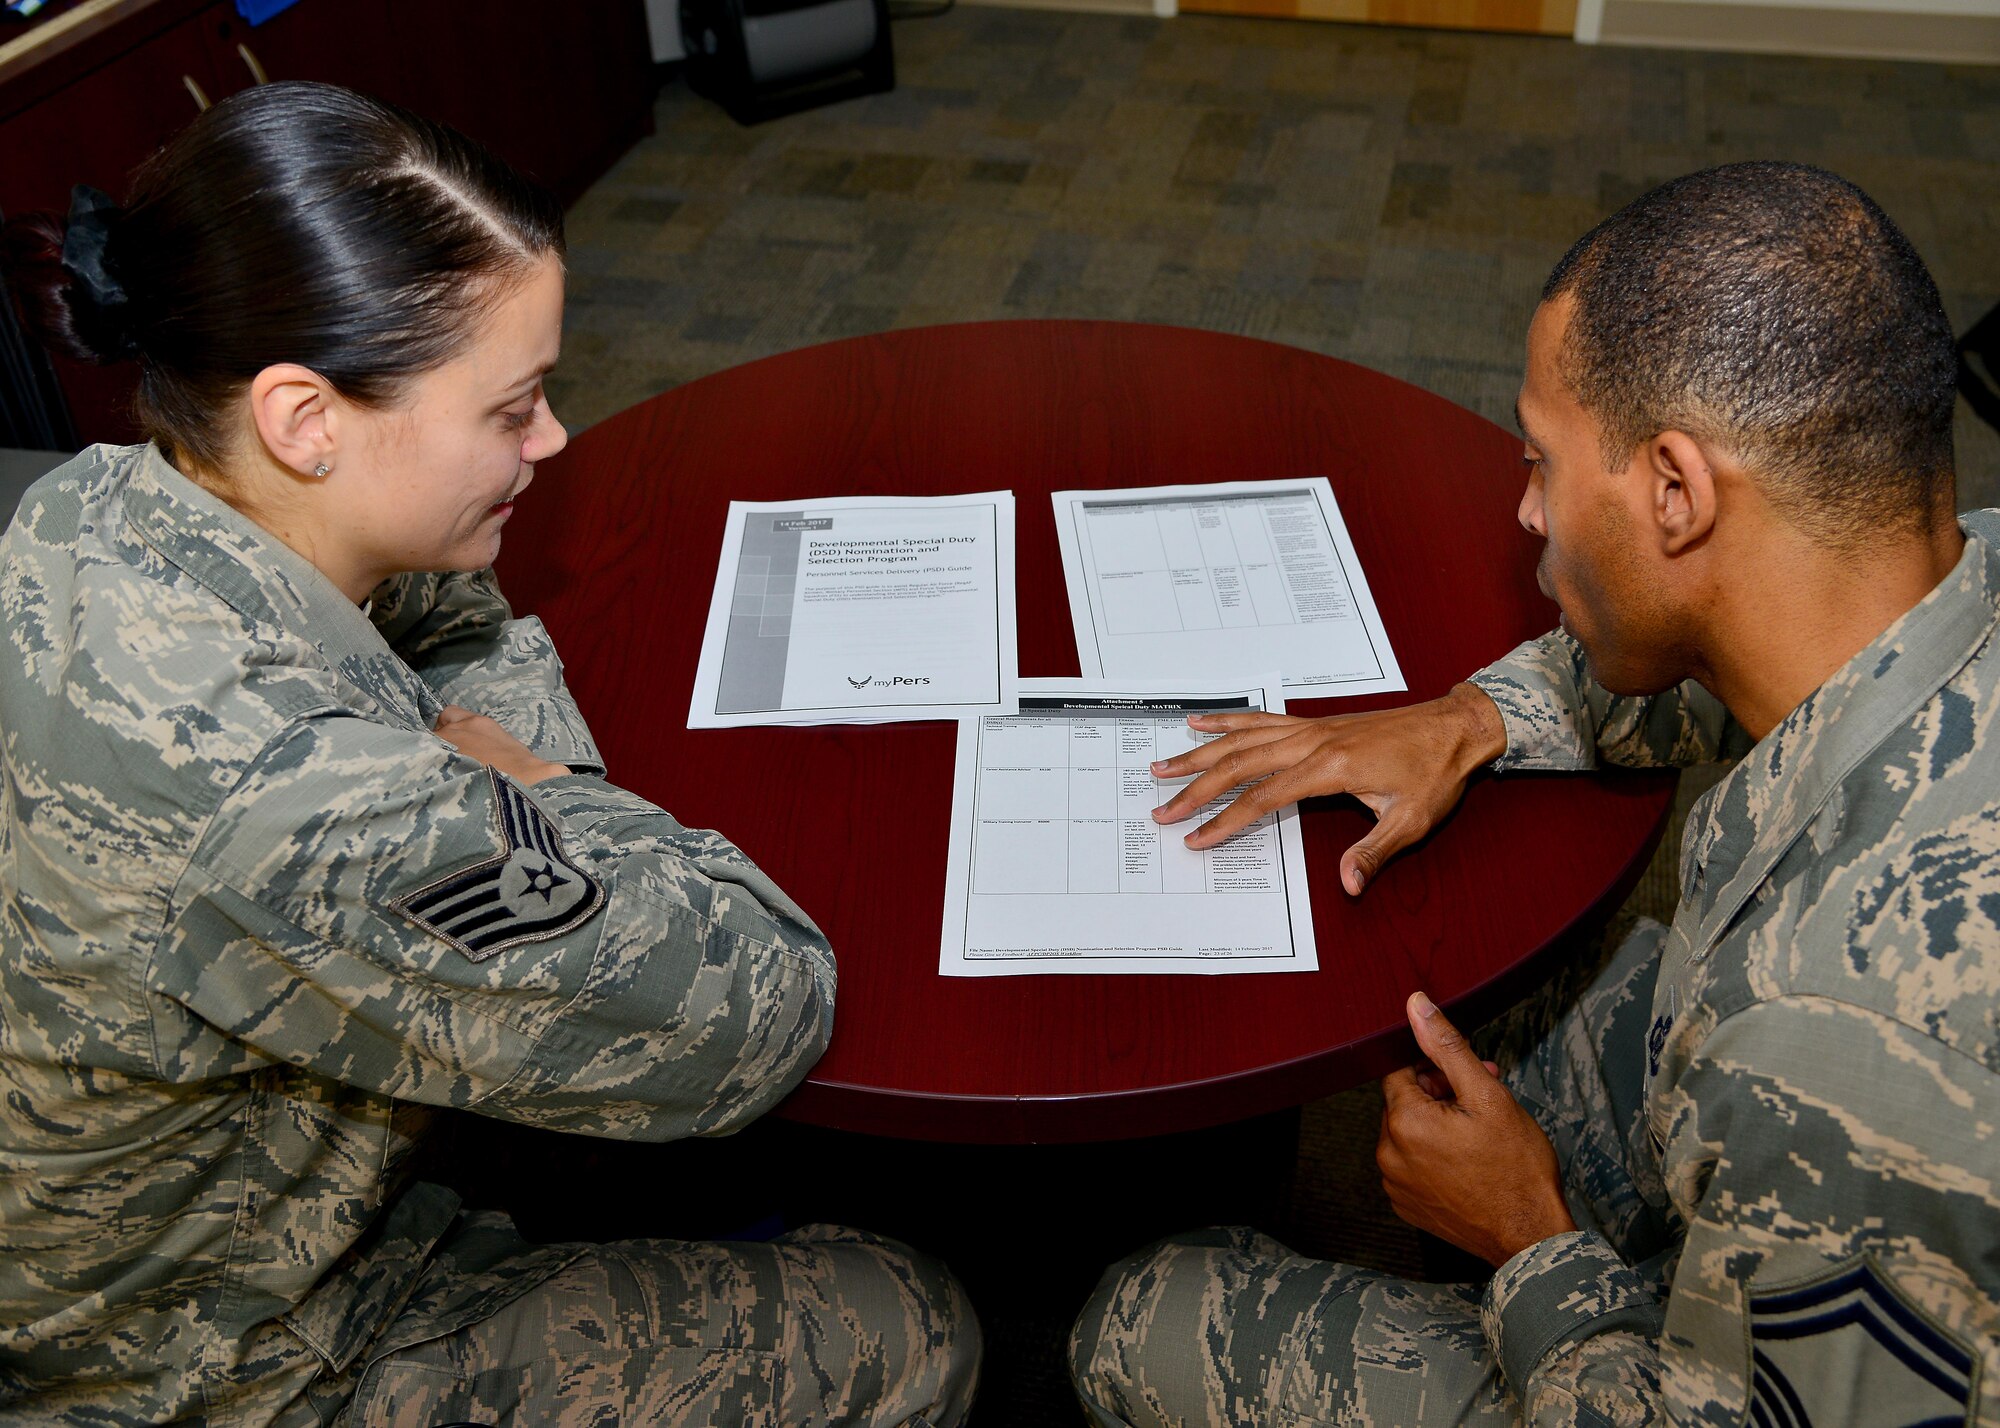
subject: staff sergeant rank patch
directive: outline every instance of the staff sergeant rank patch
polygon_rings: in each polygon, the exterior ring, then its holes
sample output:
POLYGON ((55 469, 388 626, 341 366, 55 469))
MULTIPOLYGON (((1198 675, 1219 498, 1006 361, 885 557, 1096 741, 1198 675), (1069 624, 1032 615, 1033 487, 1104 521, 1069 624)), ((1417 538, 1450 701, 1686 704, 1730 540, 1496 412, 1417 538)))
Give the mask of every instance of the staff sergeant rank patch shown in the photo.
POLYGON ((450 944, 475 964, 520 944, 557 937, 589 920, 606 898, 600 884, 564 856, 559 829, 525 792, 487 769, 495 795, 495 819, 504 851, 470 868, 392 900, 387 905, 450 944))

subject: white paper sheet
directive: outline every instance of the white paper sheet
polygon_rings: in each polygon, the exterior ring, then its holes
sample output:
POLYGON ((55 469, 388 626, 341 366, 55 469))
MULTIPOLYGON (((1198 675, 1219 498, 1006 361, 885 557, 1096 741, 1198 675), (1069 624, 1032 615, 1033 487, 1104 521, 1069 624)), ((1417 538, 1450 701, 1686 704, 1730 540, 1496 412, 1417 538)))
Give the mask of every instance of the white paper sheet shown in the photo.
POLYGON ((1017 685, 1013 495, 1005 491, 939 498, 858 497, 730 505, 689 718, 689 728, 932 719, 1014 711, 1017 685))
POLYGON ((1082 671, 1086 677, 1205 680, 1276 667, 1289 696, 1311 698, 1399 691, 1407 688, 1328 481, 1321 477, 1054 493, 1055 516, 1082 671))
POLYGON ((1196 746, 1199 738, 1184 721, 1189 712, 1284 709, 1275 675, 1260 684, 1212 688, 1062 679, 1022 681, 1020 714, 960 721, 940 969, 947 977, 1047 973, 1231 973, 1317 970, 1316 951, 1296 805, 1268 816, 1216 847, 1196 852, 1182 842, 1199 819, 1165 827, 1152 822, 1151 811, 1187 782, 1156 779, 1149 764, 1196 746))

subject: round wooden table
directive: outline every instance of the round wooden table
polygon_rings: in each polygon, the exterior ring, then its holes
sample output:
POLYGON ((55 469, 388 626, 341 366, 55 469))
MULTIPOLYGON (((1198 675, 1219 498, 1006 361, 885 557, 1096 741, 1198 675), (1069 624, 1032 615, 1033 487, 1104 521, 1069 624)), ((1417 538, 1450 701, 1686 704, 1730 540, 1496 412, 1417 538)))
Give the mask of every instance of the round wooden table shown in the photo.
POLYGON ((1321 970, 1307 975, 942 977, 937 973, 956 727, 943 723, 688 731, 685 720, 729 501, 1010 489, 1018 496, 1019 669, 1024 677, 1079 674, 1048 493, 1060 489, 1323 475, 1330 479, 1410 687, 1408 694, 1293 703, 1295 713, 1354 712, 1428 698, 1555 622, 1532 577, 1539 546, 1514 521, 1524 475, 1518 438, 1441 398, 1364 368, 1277 344, 1182 329, 1099 322, 1023 321, 900 331, 792 352, 712 375, 649 400, 582 433, 543 466, 506 540, 500 576, 517 609, 545 620, 616 780, 694 825, 721 828, 820 921, 839 958, 836 1027, 830 1051, 779 1114, 870 1134, 977 1143, 1111 1139, 1198 1128, 1294 1105, 1377 1076, 1414 1056, 1402 1006, 1418 987, 1470 1025, 1525 994, 1614 911, 1645 867, 1672 798, 1670 775, 1639 773, 1477 778, 1455 816, 1352 899, 1338 885, 1336 858, 1372 821, 1353 799, 1310 801, 1302 815, 1321 970))

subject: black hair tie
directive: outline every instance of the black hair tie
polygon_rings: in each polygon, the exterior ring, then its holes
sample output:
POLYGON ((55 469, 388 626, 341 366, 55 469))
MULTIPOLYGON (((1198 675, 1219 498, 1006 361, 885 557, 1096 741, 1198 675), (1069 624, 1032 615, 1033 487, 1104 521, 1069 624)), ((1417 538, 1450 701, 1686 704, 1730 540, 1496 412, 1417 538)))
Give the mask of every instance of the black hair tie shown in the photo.
POLYGON ((83 294, 90 310, 88 338, 103 351, 105 358, 114 360, 139 355, 129 326, 130 295, 107 266, 106 251, 111 229, 123 213, 107 194, 87 185, 77 185, 73 190, 61 255, 63 265, 83 294))

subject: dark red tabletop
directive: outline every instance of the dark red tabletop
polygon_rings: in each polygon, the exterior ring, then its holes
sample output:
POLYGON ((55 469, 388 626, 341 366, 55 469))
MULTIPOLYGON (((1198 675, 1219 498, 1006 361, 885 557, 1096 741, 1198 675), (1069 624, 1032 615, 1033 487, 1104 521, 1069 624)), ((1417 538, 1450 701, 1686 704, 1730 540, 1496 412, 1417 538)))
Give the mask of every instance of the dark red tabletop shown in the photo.
POLYGON ((831 1050, 779 1113, 824 1125, 910 1138, 1002 1142, 1113 1139, 1207 1126, 1323 1096, 1412 1059, 1402 1004, 1419 987, 1469 1025, 1525 994, 1616 907, 1643 869, 1671 803, 1672 778, 1659 774, 1482 777, 1427 844, 1393 861, 1359 900, 1340 889, 1336 858, 1372 821, 1354 800, 1313 800, 1301 811, 1321 969, 1312 975, 940 977, 937 972, 956 728, 948 723, 688 731, 685 720, 729 501, 1013 490, 1017 496, 1020 671, 1024 677, 1079 674, 1049 494, 1061 489, 1328 476, 1410 687, 1408 694, 1293 703, 1294 713, 1354 712, 1432 697, 1556 619, 1532 579, 1538 548, 1513 517, 1524 477, 1518 438, 1441 398, 1364 368, 1272 343, 1181 329, 1112 323, 1042 321, 937 327, 850 340, 769 358, 667 391, 584 432, 546 463, 507 534, 500 576, 516 607, 546 621, 616 782, 739 843, 829 933, 840 968, 831 1050))

